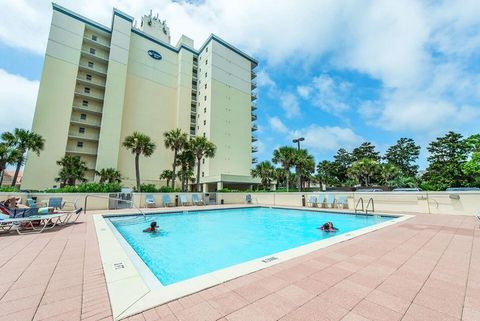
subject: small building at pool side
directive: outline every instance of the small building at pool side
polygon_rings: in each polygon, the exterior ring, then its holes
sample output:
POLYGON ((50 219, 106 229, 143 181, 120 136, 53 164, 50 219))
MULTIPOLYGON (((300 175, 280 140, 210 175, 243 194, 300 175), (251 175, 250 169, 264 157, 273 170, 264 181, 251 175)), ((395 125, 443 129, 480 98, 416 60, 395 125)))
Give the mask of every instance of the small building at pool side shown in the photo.
POLYGON ((53 3, 53 14, 38 95, 32 130, 45 138, 45 147, 39 156, 29 153, 23 175, 22 189, 39 189, 50 188, 60 185, 55 181, 60 167, 55 163, 66 155, 78 157, 87 164, 87 180, 96 181, 95 172, 104 168, 117 168, 124 178, 122 185, 133 186, 135 181, 134 156, 121 145, 125 137, 138 130, 151 137, 158 147, 151 157, 140 157, 141 183, 166 185, 158 179, 161 172, 172 167, 173 152, 164 147, 163 132, 178 128, 192 136, 205 136, 217 146, 216 157, 201 162, 201 181, 205 192, 227 187, 241 189, 259 181, 250 175, 256 149, 252 144, 256 141, 255 71, 257 60, 212 34, 199 49, 195 49, 193 40, 182 35, 175 46, 170 43, 170 30, 166 23, 151 13, 142 17, 138 27, 132 17, 114 8, 111 26, 107 27, 53 3))

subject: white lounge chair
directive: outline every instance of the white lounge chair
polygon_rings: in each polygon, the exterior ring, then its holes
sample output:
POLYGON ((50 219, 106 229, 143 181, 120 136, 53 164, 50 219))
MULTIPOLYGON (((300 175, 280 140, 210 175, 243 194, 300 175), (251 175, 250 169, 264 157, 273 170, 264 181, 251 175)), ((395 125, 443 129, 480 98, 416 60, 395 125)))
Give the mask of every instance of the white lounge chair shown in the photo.
POLYGON ((33 215, 25 217, 15 217, 11 218, 7 215, 3 214, 0 215, 0 232, 9 232, 15 226, 18 234, 29 234, 40 233, 45 230, 54 228, 57 224, 61 223, 61 217, 65 215, 63 212, 58 214, 33 215), (33 222, 39 222, 38 226, 34 226, 33 222))
POLYGON ((170 197, 168 194, 164 194, 166 195, 163 195, 163 204, 166 208, 168 206, 172 206, 175 205, 171 202, 170 197))
POLYGON ((202 198, 200 198, 198 194, 193 194, 192 197, 192 203, 195 205, 203 205, 205 204, 202 198))
POLYGON ((333 208, 334 206, 335 201, 335 197, 332 195, 326 195, 325 197, 325 201, 324 203, 326 208, 330 207, 333 208))
POLYGON ((317 197, 315 196, 310 196, 307 201, 307 206, 310 205, 311 207, 315 207, 317 204, 317 197))
POLYGON ((180 204, 183 206, 189 205, 188 198, 187 200, 187 195, 183 194, 182 193, 179 197, 180 201, 180 204))
POLYGON ((245 200, 247 204, 252 204, 252 198, 251 194, 247 194, 245 197, 245 200))
POLYGON ((346 206, 348 206, 347 200, 346 196, 339 196, 337 200, 336 201, 335 205, 339 208, 340 208, 340 205, 342 209, 346 208, 346 206))
POLYGON ((145 201, 147 209, 149 207, 156 207, 156 205, 153 195, 146 195, 145 201))

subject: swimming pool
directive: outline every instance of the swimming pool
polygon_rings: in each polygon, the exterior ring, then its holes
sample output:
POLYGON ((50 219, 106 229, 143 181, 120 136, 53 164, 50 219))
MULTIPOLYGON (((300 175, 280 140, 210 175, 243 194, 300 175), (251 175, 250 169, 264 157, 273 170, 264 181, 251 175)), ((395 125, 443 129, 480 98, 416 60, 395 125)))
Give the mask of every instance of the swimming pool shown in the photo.
POLYGON ((232 209, 193 211, 165 214, 152 214, 147 216, 147 220, 137 217, 128 216, 107 218, 150 270, 164 286, 169 285, 221 269, 276 253, 391 220, 396 217, 389 216, 355 215, 293 209, 255 207, 232 209), (333 233, 323 232, 317 228, 327 221, 331 221, 339 230, 333 233), (143 233, 142 229, 147 228, 151 221, 156 221, 161 229, 159 233, 143 233))

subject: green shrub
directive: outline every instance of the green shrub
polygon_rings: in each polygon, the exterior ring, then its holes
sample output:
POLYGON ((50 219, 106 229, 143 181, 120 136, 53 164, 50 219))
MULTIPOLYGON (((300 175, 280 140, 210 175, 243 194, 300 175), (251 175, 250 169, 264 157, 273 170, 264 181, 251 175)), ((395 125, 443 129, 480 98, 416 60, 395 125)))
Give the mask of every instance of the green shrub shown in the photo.
POLYGON ((48 189, 44 191, 47 193, 115 193, 121 191, 121 185, 118 183, 106 183, 102 184, 98 183, 85 183, 75 186, 66 186, 61 188, 55 189, 48 189))
POLYGON ((18 187, 10 186, 2 186, 4 187, 0 187, 0 192, 19 192, 19 188, 18 187))
POLYGON ((176 190, 169 186, 164 186, 160 187, 157 191, 161 193, 171 193, 176 191, 176 190))

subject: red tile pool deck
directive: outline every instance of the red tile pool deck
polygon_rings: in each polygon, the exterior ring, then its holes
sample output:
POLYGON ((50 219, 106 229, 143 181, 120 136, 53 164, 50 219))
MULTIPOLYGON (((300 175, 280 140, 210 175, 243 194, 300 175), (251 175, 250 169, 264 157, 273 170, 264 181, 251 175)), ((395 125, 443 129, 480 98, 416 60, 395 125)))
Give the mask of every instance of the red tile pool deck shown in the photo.
MULTIPOLYGON (((163 320, 226 320, 230 321, 309 320, 347 320, 351 321, 374 320, 476 320, 480 320, 480 224, 474 217, 442 215, 418 215, 411 219, 329 247, 213 287, 133 316, 127 319, 144 321, 163 320)), ((40 234, 20 236, 12 233, 0 237, 0 320, 16 321, 31 320, 113 320, 92 217, 88 214, 82 216, 77 224, 40 234)))

